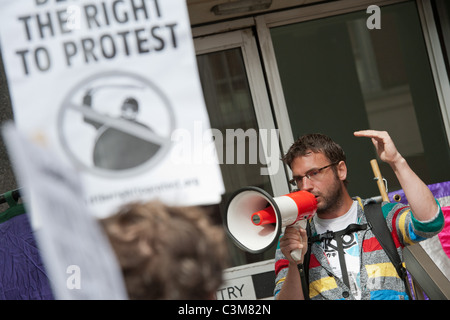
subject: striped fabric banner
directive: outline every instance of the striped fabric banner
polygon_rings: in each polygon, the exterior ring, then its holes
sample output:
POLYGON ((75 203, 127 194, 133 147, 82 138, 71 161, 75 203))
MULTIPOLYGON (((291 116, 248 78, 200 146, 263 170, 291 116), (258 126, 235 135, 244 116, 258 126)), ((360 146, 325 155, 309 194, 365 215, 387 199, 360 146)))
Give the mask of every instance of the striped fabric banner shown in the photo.
MULTIPOLYGON (((420 244, 444 275, 450 280, 450 181, 438 183, 429 185, 427 185, 441 206, 445 220, 445 225, 443 230, 437 235, 429 239, 420 242, 420 244)), ((390 202, 396 202, 393 197, 400 198, 400 202, 404 204, 408 204, 408 201, 402 189, 388 193, 388 195, 390 202)))

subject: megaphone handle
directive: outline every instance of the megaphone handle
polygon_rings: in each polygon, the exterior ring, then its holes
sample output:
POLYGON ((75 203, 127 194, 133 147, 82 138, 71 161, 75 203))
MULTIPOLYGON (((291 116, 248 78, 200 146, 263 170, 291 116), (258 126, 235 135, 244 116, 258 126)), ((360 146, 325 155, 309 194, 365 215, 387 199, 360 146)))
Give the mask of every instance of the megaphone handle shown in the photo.
POLYGON ((290 252, 291 256, 295 261, 300 262, 302 259, 302 249, 296 249, 290 252))
MULTIPOLYGON (((296 262, 300 262, 302 259, 302 249, 295 249, 290 252, 291 256, 296 262)), ((306 221, 298 221, 291 226, 294 227, 298 229, 301 228, 305 229, 306 227, 306 221)), ((302 242, 302 239, 300 234, 300 242, 302 242)))

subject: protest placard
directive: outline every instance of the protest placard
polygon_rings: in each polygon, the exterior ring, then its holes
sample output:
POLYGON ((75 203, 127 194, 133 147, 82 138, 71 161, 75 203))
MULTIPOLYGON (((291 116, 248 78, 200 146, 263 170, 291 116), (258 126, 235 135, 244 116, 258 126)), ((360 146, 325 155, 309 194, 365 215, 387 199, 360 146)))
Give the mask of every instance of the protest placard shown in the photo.
POLYGON ((2 53, 17 129, 29 136, 39 133, 53 151, 80 171, 86 192, 86 203, 95 215, 102 217, 109 214, 124 202, 157 198, 173 205, 213 204, 220 202, 224 188, 213 139, 205 135, 193 134, 199 123, 206 132, 210 126, 199 79, 186 4, 184 0, 106 0, 102 1, 84 0, 75 1, 63 0, 0 0, 0 36, 2 53), (175 161, 189 158, 196 161, 175 161), (185 135, 180 140, 180 131, 185 135))

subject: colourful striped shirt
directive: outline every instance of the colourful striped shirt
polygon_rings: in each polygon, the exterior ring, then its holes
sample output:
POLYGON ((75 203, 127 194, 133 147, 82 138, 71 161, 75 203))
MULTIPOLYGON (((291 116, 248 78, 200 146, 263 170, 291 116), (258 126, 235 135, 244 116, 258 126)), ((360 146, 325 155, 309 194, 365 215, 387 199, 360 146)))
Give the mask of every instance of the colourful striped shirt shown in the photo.
MULTIPOLYGON (((397 271, 370 228, 365 230, 358 231, 357 238, 360 243, 360 262, 361 266, 360 279, 362 293, 361 300, 396 300, 409 299, 403 280, 398 276, 397 271)), ((439 233, 444 226, 444 217, 440 205, 438 214, 431 221, 421 222, 414 218, 409 206, 399 203, 383 202, 382 211, 400 256, 402 259, 402 250, 406 245, 410 245, 431 237, 439 233)), ((321 246, 314 242, 311 246, 311 253, 309 267, 309 292, 311 300, 327 300, 354 299, 350 289, 343 283, 342 279, 334 275, 321 246)), ((289 263, 281 251, 278 244, 275 256, 275 272, 276 276, 274 293, 275 297, 280 291, 285 280, 289 263)), ((364 213, 364 205, 369 200, 362 200, 356 196, 359 203, 357 217, 359 225, 367 223, 364 213)), ((316 234, 314 223, 310 223, 312 236, 316 234)))

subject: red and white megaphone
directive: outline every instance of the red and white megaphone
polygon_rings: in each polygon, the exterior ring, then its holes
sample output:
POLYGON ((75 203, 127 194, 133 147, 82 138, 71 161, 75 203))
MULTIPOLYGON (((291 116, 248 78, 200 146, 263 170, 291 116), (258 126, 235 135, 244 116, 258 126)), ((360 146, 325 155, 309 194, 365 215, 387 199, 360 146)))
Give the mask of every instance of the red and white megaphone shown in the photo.
MULTIPOLYGON (((298 191, 277 197, 272 197, 264 190, 257 187, 249 186, 236 191, 231 197, 227 207, 225 226, 228 234, 238 247, 250 253, 260 253, 266 250, 278 241, 282 228, 293 225, 301 221, 305 221, 315 214, 317 207, 317 201, 314 195, 306 191, 298 191)), ((301 261, 301 250, 295 250, 291 252, 291 256, 297 261, 301 261)))

